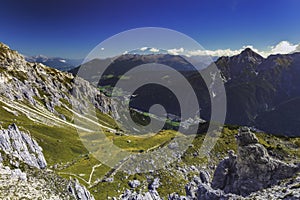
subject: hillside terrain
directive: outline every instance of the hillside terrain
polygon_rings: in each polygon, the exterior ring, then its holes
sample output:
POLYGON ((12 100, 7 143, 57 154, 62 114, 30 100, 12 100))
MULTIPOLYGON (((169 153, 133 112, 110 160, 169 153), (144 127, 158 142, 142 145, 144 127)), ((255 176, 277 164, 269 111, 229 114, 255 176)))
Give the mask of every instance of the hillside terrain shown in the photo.
MULTIPOLYGON (((212 193, 216 190, 224 190, 223 186, 210 188, 210 181, 215 182, 213 178, 224 158, 228 156, 228 151, 233 150, 237 156, 243 155, 236 135, 242 134, 238 126, 225 126, 220 132, 220 137, 209 155, 201 156, 199 150, 205 138, 205 134, 191 135, 184 135, 171 128, 162 130, 158 133, 145 138, 129 134, 118 126, 115 120, 118 116, 117 103, 87 81, 77 77, 70 73, 62 72, 39 63, 31 63, 26 61, 23 56, 12 50, 8 46, 0 43, 0 120, 1 124, 0 137, 0 194, 5 197, 18 198, 28 198, 39 197, 43 199, 110 199, 114 198, 119 199, 180 199, 184 198, 193 199, 201 184, 192 182, 205 174, 207 178, 205 187, 212 193), (174 148, 171 142, 176 135, 186 140, 195 137, 184 154, 178 158, 176 162, 166 164, 163 168, 145 173, 137 168, 130 168, 125 172, 119 168, 112 168, 96 159, 93 153, 89 152, 83 144, 79 133, 89 135, 98 133, 98 129, 102 130, 108 140, 94 140, 101 147, 105 147, 105 142, 109 141, 121 148, 136 155, 142 155, 149 151, 154 151, 163 147, 174 148), (86 115, 89 105, 95 107, 95 116, 86 115)), ((283 192, 286 198, 292 197, 298 198, 299 179, 296 171, 300 157, 300 138, 270 135, 253 129, 256 138, 252 144, 258 149, 252 154, 269 162, 272 166, 281 161, 283 166, 288 166, 285 174, 280 177, 273 177, 275 182, 270 184, 264 184, 249 195, 264 197, 272 187, 277 187, 279 191, 275 195, 283 192), (290 175, 290 167, 294 170, 295 177, 290 175), (281 185, 288 181, 287 188, 281 185)), ((227 190, 243 199, 244 193, 227 190)), ((146 113, 138 114, 136 119, 142 120, 146 113)), ((103 149, 102 154, 112 155, 107 149, 103 149)), ((240 181, 244 180, 241 173, 237 172, 240 181)), ((235 172, 227 176, 236 176, 235 172)), ((179 124, 171 123, 172 127, 179 124)), ((217 134, 210 137, 218 137, 217 134)))

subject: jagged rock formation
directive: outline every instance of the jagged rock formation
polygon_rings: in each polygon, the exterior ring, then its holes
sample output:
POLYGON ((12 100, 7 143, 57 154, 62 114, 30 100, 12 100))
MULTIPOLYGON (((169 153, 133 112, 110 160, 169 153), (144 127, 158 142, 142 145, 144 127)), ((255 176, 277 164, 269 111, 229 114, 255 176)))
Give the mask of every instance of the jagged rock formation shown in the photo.
POLYGON ((143 194, 135 192, 129 191, 131 190, 126 190, 125 193, 118 199, 127 200, 162 200, 157 191, 155 190, 150 190, 147 192, 143 194))
POLYGON ((194 177, 193 181, 192 181, 186 185, 186 196, 181 196, 177 194, 173 194, 169 195, 169 200, 212 200, 243 199, 278 199, 295 200, 300 198, 300 175, 296 173, 300 173, 300 165, 288 164, 273 158, 269 155, 267 151, 258 141, 257 137, 246 127, 240 129, 239 133, 236 137, 238 146, 238 151, 236 156, 233 151, 229 151, 229 156, 220 162, 216 169, 211 184, 209 181, 209 177, 206 172, 201 171, 199 177, 194 177))
POLYGON ((42 170, 35 168, 29 168, 25 165, 23 170, 16 168, 16 169, 12 166, 5 166, 0 161, 0 199, 24 199, 22 198, 31 199, 63 199, 86 200, 94 200, 94 197, 90 194, 86 188, 80 185, 77 181, 69 180, 69 181, 58 176, 54 173, 50 171, 42 170))
POLYGON ((140 186, 141 182, 140 184, 140 181, 136 180, 131 180, 133 181, 129 181, 129 183, 128 183, 131 188, 135 188, 139 186, 140 186))
POLYGON ((41 148, 36 141, 27 134, 19 130, 20 129, 15 124, 8 126, 8 129, 0 130, 0 199, 20 199, 24 198, 31 199, 66 199, 89 200, 94 200, 94 198, 85 187, 79 184, 77 180, 67 180, 60 177, 51 171, 45 169, 47 165, 41 148))
MULTIPOLYGON (((17 126, 14 124, 9 126, 7 130, 0 130, 0 149, 6 153, 12 155, 27 164, 36 167, 40 169, 44 169, 47 165, 46 161, 42 152, 42 148, 38 145, 38 143, 27 134, 19 130, 17 126)), ((19 167, 17 163, 13 163, 18 167, 19 167)))
POLYGON ((236 157, 231 150, 229 157, 223 160, 218 166, 215 172, 212 184, 212 188, 224 190, 225 193, 232 193, 246 196, 253 192, 269 187, 284 179, 292 177, 295 173, 299 171, 299 166, 285 163, 270 156, 267 151, 262 145, 258 143, 258 140, 254 134, 247 128, 241 128, 239 133, 237 136, 238 152, 236 157))
POLYGON ((162 199, 159 195, 157 191, 157 189, 160 185, 160 180, 159 178, 155 178, 148 186, 148 192, 144 193, 144 194, 133 191, 127 189, 118 199, 125 200, 162 200, 162 199))
POLYGON ((73 180, 75 181, 70 181, 68 187, 69 192, 77 199, 80 200, 94 200, 94 198, 90 193, 84 186, 80 185, 77 179, 73 180))

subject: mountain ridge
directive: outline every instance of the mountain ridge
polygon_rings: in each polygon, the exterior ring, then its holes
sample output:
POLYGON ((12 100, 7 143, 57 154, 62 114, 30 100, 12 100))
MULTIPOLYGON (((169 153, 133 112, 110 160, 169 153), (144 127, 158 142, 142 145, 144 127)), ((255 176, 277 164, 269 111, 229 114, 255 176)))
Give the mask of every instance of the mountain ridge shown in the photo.
MULTIPOLYGON (((274 118, 273 110, 283 102, 290 102, 289 100, 300 96, 300 83, 297 78, 300 74, 299 66, 300 64, 300 53, 271 55, 266 58, 263 57, 250 48, 246 48, 240 54, 232 56, 225 56, 218 58, 212 65, 200 71, 208 76, 213 65, 216 65, 220 71, 227 93, 227 103, 228 111, 225 123, 242 125, 255 126, 259 129, 276 134, 283 133, 289 135, 298 135, 297 129, 300 128, 297 124, 295 119, 294 123, 282 122, 288 119, 276 118, 277 123, 291 124, 287 127, 281 128, 276 131, 272 128, 271 118, 274 118), (262 115, 267 118, 264 123, 260 123, 262 115)), ((183 58, 176 59, 181 56, 163 55, 123 55, 110 64, 108 60, 104 65, 92 63, 88 68, 93 70, 86 70, 87 74, 83 73, 88 77, 82 77, 89 81, 94 85, 104 89, 104 91, 110 88, 114 88, 115 83, 120 79, 125 72, 134 67, 149 62, 156 62, 173 66, 184 74, 187 80, 192 83, 197 94, 204 119, 209 120, 210 113, 209 98, 205 92, 207 89, 197 71, 192 72, 195 68, 190 67, 191 63, 183 58), (108 65, 103 77, 94 76, 97 74, 97 67, 105 66, 108 65), (97 80, 89 80, 90 77, 97 77, 97 80), (168 62, 169 57, 173 59, 172 62, 168 62)), ((142 100, 140 95, 133 100, 133 107, 144 111, 148 110, 143 105, 155 96, 165 94, 161 89, 155 89, 154 91, 148 90, 147 95, 142 100)), ((178 110, 173 102, 168 105, 171 109, 171 113, 178 115, 178 110)), ((292 116, 296 116, 300 114, 295 110, 292 116)), ((76 74, 76 70, 72 70, 71 73, 76 74)), ((163 99, 169 99, 172 97, 168 96, 163 99)), ((137 73, 134 77, 140 77, 137 73)), ((129 82, 131 77, 127 77, 129 82)))

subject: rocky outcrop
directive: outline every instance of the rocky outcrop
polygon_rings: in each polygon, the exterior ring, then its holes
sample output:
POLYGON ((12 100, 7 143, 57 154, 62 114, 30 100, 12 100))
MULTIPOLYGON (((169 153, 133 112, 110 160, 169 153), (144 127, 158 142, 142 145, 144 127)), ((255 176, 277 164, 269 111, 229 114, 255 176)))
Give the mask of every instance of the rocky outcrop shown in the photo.
POLYGON ((0 63, 0 67, 8 70, 12 70, 15 66, 19 67, 16 69, 24 71, 25 70, 26 62, 23 56, 21 55, 16 51, 11 50, 8 46, 2 43, 0 43, 0 58, 1 62, 0 63))
MULTIPOLYGON (((203 183, 199 184, 197 194, 197 199, 200 200, 221 200, 219 199, 226 200, 250 200, 257 199, 261 200, 270 199, 295 200, 296 200, 300 199, 300 177, 298 174, 298 176, 284 180, 280 184, 261 190, 254 192, 253 192, 248 196, 244 197, 236 194, 228 193, 226 194, 223 190, 217 189, 213 189, 210 184, 205 184, 203 183)), ((174 198, 171 200, 179 200, 183 199, 183 197, 180 198, 174 198)), ((184 197, 188 200, 192 200, 186 197, 184 197)))
POLYGON ((160 180, 159 178, 155 178, 148 186, 148 192, 144 193, 138 193, 134 191, 130 190, 127 189, 118 199, 125 200, 162 200, 162 199, 159 195, 157 191, 157 189, 160 185, 160 180))
POLYGON ((137 187, 141 185, 139 184, 141 184, 139 180, 131 180, 133 181, 129 181, 128 185, 132 188, 136 188, 137 187))
POLYGON ((162 200, 157 191, 155 190, 150 190, 147 192, 143 194, 141 193, 134 192, 130 190, 126 190, 123 195, 121 195, 119 199, 124 200, 162 200))
POLYGON ((245 127, 240 129, 239 133, 236 137, 238 146, 238 150, 237 155, 234 155, 232 151, 229 152, 229 157, 220 162, 214 174, 212 185, 213 188, 222 190, 226 193, 232 193, 246 196, 253 192, 266 188, 279 183, 282 180, 294 176, 296 172, 300 171, 298 166, 292 164, 288 164, 273 158, 269 155, 267 151, 258 141, 257 137, 247 128, 245 127))
MULTIPOLYGON (((81 185, 75 180, 69 180, 69 181, 58 176, 54 173, 50 171, 37 169, 38 168, 26 168, 26 167, 22 170, 18 168, 14 168, 13 166, 6 166, 0 162, 0 199, 50 199, 83 200, 94 200, 94 197, 89 193, 85 187, 81 185)), ((5 162, 9 161, 9 156, 6 155, 5 162)))
POLYGON ((38 144, 38 143, 27 134, 19 130, 17 126, 14 124, 8 127, 8 129, 0 130, 0 199, 63 199, 90 200, 94 200, 94 198, 87 189, 76 180, 67 180, 60 177, 50 170, 44 169, 47 165, 46 161, 42 152, 42 148, 38 144))
POLYGON ((209 181, 209 175, 206 171, 201 171, 199 177, 195 177, 191 182, 186 185, 186 196, 181 196, 177 194, 170 194, 168 200, 206 200, 253 199, 276 199, 295 200, 300 198, 300 173, 300 165, 289 164, 273 158, 269 155, 267 151, 259 142, 256 136, 247 127, 243 127, 239 131, 238 135, 236 137, 238 148, 237 156, 233 151, 229 151, 228 156, 220 162, 216 169, 211 184, 209 181))
POLYGON ((69 182, 68 189, 69 192, 78 200, 94 200, 94 198, 90 193, 84 186, 80 185, 77 179, 74 180, 69 182))
MULTIPOLYGON (((27 134, 19 130, 17 126, 14 124, 8 127, 8 129, 4 130, 0 130, 0 149, 6 153, 11 155, 17 158, 27 164, 35 167, 41 169, 45 168, 47 165, 46 161, 42 152, 42 148, 38 145, 38 143, 27 134)), ((13 164, 17 167, 19 167, 18 161, 14 163, 11 164, 13 164)))
POLYGON ((8 166, 4 166, 3 163, 0 163, 0 199, 71 199, 70 195, 63 191, 60 191, 52 185, 54 181, 53 179, 47 181, 45 180, 24 172, 19 169, 14 169, 8 166))

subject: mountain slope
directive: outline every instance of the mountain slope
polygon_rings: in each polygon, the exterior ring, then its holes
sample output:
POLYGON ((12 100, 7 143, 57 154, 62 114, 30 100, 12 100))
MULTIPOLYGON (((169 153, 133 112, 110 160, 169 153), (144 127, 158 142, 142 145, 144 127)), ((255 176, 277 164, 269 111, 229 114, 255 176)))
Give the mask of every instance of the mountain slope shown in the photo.
POLYGON ((227 79, 225 84, 227 95, 228 108, 227 123, 245 125, 251 125, 269 132, 276 133, 284 133, 287 135, 299 135, 298 129, 300 128, 297 117, 300 114, 298 109, 282 109, 284 103, 288 108, 297 108, 300 106, 299 101, 294 101, 293 99, 300 97, 300 83, 299 79, 300 71, 300 54, 296 53, 288 55, 272 55, 265 59, 259 56, 247 49, 239 55, 234 57, 224 57, 219 59, 216 64, 227 79), (228 72, 233 72, 237 68, 241 72, 235 71, 239 74, 234 73, 228 76, 228 72), (282 124, 275 128, 273 124, 282 124), (224 68, 224 62, 228 64, 224 68), (240 57, 243 61, 239 62, 240 57), (278 117, 274 118, 275 114, 278 117))
POLYGON ((218 67, 222 72, 222 73, 226 80, 239 79, 244 79, 244 81, 256 75, 257 71, 259 70, 258 67, 264 60, 264 58, 250 49, 251 48, 247 48, 238 55, 230 57, 222 57, 217 60, 216 63, 218 67))
MULTIPOLYGON (((78 188, 82 191, 80 185, 84 185, 96 199, 104 199, 121 196, 128 191, 127 195, 144 193, 153 197, 158 195, 166 199, 172 193, 185 194, 185 187, 199 171, 205 169, 211 174, 214 165, 227 155, 227 151, 231 149, 236 150, 235 135, 238 131, 236 127, 226 126, 220 133, 220 138, 208 156, 199 156, 199 150, 205 138, 205 134, 199 134, 181 157, 173 163, 167 164, 163 168, 147 173, 141 173, 140 168, 127 168, 128 174, 120 170, 113 169, 96 159, 84 146, 78 135, 78 129, 89 135, 95 126, 102 128, 107 140, 95 141, 100 145, 110 140, 119 147, 136 155, 142 155, 147 152, 156 150, 164 146, 174 148, 169 143, 174 137, 178 135, 187 139, 194 136, 186 136, 171 130, 163 130, 156 134, 148 137, 136 137, 120 130, 113 118, 108 115, 118 117, 115 108, 116 103, 86 81, 79 78, 74 84, 74 76, 45 66, 38 63, 28 63, 16 52, 1 43, 0 48, 0 77, 1 82, 0 89, 0 120, 2 127, 6 130, 14 130, 17 125, 20 134, 12 134, 21 136, 27 133, 43 150, 43 154, 47 164, 46 170, 32 169, 27 170, 27 164, 19 161, 21 172, 9 163, 17 161, 8 154, 0 152, 4 164, 0 168, 0 172, 4 172, 3 179, 6 186, 2 187, 6 195, 11 191, 7 189, 8 185, 16 191, 23 187, 34 193, 37 188, 42 188, 41 195, 50 190, 54 193, 61 190, 63 194, 70 195, 70 192, 76 196, 74 188, 78 188), (96 106, 96 116, 85 115, 86 105, 96 106), (27 182, 18 181, 23 178, 26 172, 27 182), (74 123, 74 116, 78 116, 80 122, 74 123), (34 182, 38 183, 36 188, 31 188, 34 182), (79 180, 69 182, 70 177, 79 180), (69 186, 67 192, 65 186, 69 186)), ((260 143, 268 149, 269 153, 280 159, 295 163, 299 158, 299 138, 283 138, 261 133, 256 133, 260 143)), ((109 152, 104 147, 103 154, 111 156, 113 152, 109 152)), ((141 122, 146 115, 142 112, 143 117, 136 115, 141 122)), ((8 138, 4 144, 13 144, 8 138)), ((28 142, 19 142, 22 146, 28 142)), ((155 159, 151 159, 148 163, 153 163, 155 159)), ((1 130, 2 134, 7 132, 1 130)))

